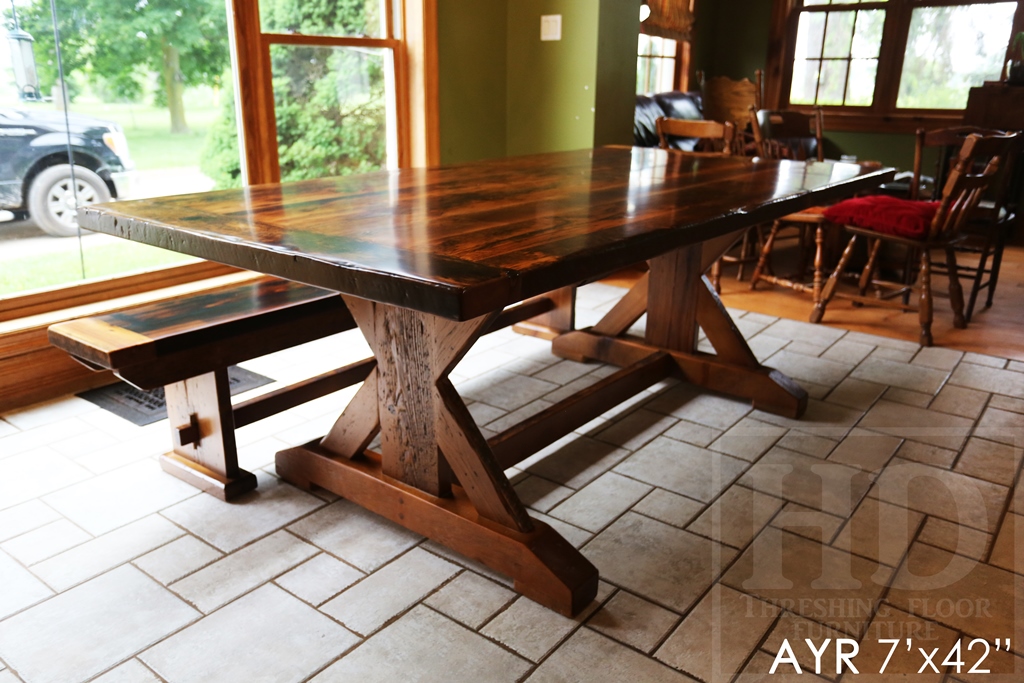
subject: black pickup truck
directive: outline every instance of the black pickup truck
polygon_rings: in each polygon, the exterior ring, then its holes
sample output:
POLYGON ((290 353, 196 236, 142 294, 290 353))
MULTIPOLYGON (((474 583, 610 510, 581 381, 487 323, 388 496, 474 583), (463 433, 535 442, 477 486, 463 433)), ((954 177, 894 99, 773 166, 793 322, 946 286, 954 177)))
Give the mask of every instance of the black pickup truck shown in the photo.
POLYGON ((29 216, 44 232, 56 236, 77 235, 77 206, 126 197, 128 183, 134 168, 121 127, 117 123, 70 113, 66 124, 64 112, 39 110, 25 111, 0 107, 0 208, 21 217, 29 216), (68 142, 74 157, 74 168, 69 163, 68 142))

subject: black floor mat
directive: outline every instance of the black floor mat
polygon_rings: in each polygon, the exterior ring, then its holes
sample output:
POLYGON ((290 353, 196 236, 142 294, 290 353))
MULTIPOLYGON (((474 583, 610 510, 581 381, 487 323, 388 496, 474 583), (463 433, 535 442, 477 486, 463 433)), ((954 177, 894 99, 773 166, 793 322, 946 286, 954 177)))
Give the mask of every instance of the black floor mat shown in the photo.
MULTIPOLYGON (((78 394, 82 398, 139 426, 147 425, 167 417, 166 405, 163 387, 150 391, 143 391, 123 382, 78 394)), ((228 372, 232 396, 270 383, 272 379, 236 366, 230 366, 228 372)))

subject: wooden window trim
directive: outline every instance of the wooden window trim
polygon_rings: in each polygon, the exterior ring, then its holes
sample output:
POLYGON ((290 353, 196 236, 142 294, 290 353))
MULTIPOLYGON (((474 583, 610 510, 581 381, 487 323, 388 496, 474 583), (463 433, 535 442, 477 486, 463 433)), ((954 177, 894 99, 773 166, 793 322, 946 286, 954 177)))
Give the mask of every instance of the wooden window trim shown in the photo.
MULTIPOLYGON (((961 0, 890 0, 886 2, 866 2, 861 5, 823 5, 807 11, 871 9, 887 9, 879 58, 879 66, 873 105, 867 107, 823 106, 825 129, 836 131, 912 133, 919 128, 934 128, 956 125, 962 120, 963 110, 920 109, 896 109, 896 101, 912 10, 919 6, 952 6, 966 4, 961 0)), ((796 35, 802 0, 774 0, 773 5, 765 73, 765 100, 767 108, 778 109, 789 108, 810 113, 814 107, 789 104, 796 35)), ((1018 0, 1011 35, 1024 29, 1024 2, 1018 0)), ((978 5, 1007 0, 979 0, 978 5)))

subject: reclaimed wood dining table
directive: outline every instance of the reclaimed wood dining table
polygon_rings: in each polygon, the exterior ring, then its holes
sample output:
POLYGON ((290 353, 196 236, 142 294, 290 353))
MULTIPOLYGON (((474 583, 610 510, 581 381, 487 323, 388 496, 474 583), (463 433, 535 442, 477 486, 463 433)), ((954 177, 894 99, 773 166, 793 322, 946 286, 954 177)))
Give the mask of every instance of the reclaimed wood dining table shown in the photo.
POLYGON ((320 486, 513 578, 517 591, 568 616, 581 610, 597 593, 598 570, 550 526, 531 517, 503 472, 623 401, 670 376, 750 401, 758 408, 796 418, 805 411, 807 395, 793 380, 759 363, 702 273, 750 226, 877 187, 892 178, 893 171, 848 163, 695 156, 655 149, 608 147, 468 163, 433 169, 399 170, 83 207, 79 212, 81 225, 95 231, 339 292, 374 353, 374 367, 324 438, 276 454, 277 472, 299 487, 320 486), (601 361, 621 369, 491 438, 485 438, 447 376, 481 334, 512 322, 520 332, 551 339, 554 355, 580 361, 601 361), (595 326, 574 329, 575 288, 627 266, 647 263, 648 271, 595 326), (646 313, 646 330, 641 338, 628 330, 646 313), (716 353, 696 349, 700 328, 716 353), (367 449, 379 433, 379 453, 367 449))

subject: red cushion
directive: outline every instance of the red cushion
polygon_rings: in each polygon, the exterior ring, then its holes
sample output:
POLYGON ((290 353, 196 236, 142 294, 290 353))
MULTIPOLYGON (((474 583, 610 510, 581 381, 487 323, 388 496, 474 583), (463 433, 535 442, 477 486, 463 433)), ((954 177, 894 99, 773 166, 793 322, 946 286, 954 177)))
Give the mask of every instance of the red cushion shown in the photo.
POLYGON ((880 233, 915 239, 923 239, 927 236, 930 226, 939 207, 939 202, 916 201, 881 195, 876 195, 845 200, 830 207, 824 213, 826 221, 873 230, 880 233))

